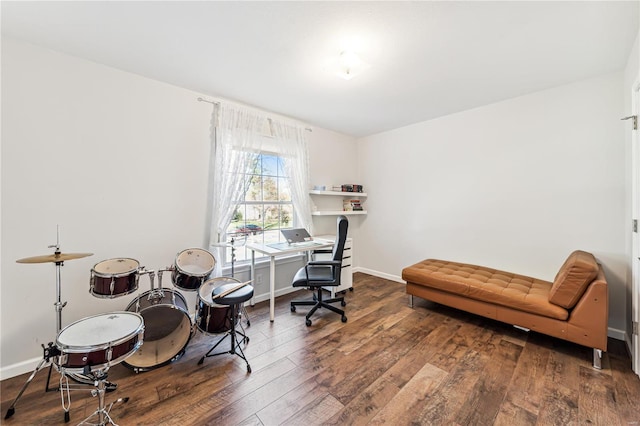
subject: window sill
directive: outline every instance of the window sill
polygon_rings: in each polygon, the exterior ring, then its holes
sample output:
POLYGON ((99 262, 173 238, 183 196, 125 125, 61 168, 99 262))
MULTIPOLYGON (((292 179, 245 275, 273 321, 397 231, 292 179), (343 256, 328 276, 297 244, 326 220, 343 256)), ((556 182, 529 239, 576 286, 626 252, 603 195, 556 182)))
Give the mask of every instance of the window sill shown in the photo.
MULTIPOLYGON (((298 262, 303 259, 307 259, 305 254, 293 254, 293 255, 278 257, 275 259, 276 265, 291 263, 298 262)), ((241 261, 237 261, 234 266, 234 275, 240 273, 250 273, 251 265, 251 260, 243 260, 241 261)), ((265 257, 256 259, 255 263, 256 269, 269 268, 269 257, 265 257)), ((231 276, 231 264, 228 263, 221 267, 223 275, 227 276, 231 276)))

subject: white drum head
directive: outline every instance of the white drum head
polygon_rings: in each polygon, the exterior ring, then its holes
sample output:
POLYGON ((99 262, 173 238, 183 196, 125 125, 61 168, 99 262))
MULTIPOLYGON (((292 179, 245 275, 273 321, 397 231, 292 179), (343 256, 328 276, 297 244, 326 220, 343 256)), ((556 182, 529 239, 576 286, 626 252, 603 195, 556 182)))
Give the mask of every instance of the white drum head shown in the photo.
POLYGON ((225 284, 232 283, 240 283, 240 281, 234 278, 230 277, 217 277, 212 279, 205 282, 199 289, 199 298, 206 304, 210 306, 214 306, 227 307, 224 305, 219 305, 213 302, 212 292, 215 288, 225 284))
POLYGON ((178 254, 175 261, 176 266, 178 270, 188 275, 199 277, 205 276, 212 272, 215 266, 215 257, 209 252, 202 249, 193 248, 182 251, 178 254))
POLYGON ((127 274, 136 271, 139 267, 139 262, 133 259, 127 258, 117 258, 103 261, 96 264, 93 269, 96 273, 109 276, 114 275, 127 274))
POLYGON ((59 347, 64 349, 71 348, 95 348, 115 344, 136 334, 140 331, 143 326, 143 320, 140 314, 128 312, 113 312, 98 315, 79 320, 64 328, 58 335, 56 341, 59 347))

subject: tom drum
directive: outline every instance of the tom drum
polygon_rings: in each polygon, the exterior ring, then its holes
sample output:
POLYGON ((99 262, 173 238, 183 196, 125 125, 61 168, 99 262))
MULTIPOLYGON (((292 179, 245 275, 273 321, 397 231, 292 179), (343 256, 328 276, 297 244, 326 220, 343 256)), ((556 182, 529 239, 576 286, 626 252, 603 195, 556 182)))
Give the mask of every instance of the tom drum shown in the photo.
POLYGON ((175 286, 183 290, 190 291, 196 291, 212 272, 216 264, 214 256, 206 250, 194 248, 184 250, 177 254, 174 264, 172 275, 173 282, 175 286))
POLYGON ((98 263, 91 269, 90 287, 90 291, 93 296, 101 298, 113 298, 129 294, 137 290, 138 286, 138 278, 139 262, 133 259, 127 258, 113 258, 98 263))

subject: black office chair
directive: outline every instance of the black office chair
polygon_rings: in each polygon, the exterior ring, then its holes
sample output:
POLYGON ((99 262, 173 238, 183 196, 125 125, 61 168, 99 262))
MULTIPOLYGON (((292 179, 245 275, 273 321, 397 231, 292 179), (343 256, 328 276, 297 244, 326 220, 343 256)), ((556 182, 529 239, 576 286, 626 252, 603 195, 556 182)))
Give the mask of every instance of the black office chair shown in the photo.
POLYGON ((317 291, 312 300, 291 301, 291 312, 295 312, 298 305, 313 306, 306 316, 306 325, 309 326, 312 324, 310 317, 319 308, 323 307, 341 315, 341 319, 343 323, 347 321, 344 311, 333 306, 329 303, 341 302, 341 306, 347 306, 344 297, 338 297, 331 299, 323 300, 323 291, 322 287, 335 286, 340 286, 342 260, 344 248, 347 236, 348 226, 348 219, 344 216, 337 217, 337 230, 336 241, 333 248, 331 260, 313 260, 298 271, 294 277, 292 287, 307 287, 317 291))

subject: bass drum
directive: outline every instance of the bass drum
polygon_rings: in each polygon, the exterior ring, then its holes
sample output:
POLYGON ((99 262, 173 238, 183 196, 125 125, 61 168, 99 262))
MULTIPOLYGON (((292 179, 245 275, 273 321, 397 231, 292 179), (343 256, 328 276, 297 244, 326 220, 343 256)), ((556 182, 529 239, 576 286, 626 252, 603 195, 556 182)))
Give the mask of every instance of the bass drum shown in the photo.
POLYGON ((136 298, 127 306, 126 311, 139 313, 144 319, 145 328, 144 335, 144 345, 132 356, 122 363, 137 372, 146 371, 159 367, 179 359, 184 353, 191 336, 192 326, 185 298, 179 292, 166 288, 147 291, 136 298))

